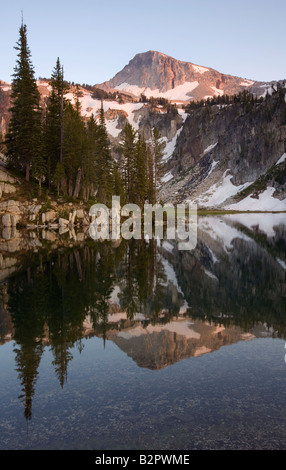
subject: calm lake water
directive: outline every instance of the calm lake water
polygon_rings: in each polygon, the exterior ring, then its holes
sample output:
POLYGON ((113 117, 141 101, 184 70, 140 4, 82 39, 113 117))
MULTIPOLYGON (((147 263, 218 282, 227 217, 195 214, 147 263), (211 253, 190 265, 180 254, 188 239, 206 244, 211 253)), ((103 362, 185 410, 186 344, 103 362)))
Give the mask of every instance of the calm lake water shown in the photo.
POLYGON ((286 281, 286 214, 234 214, 230 215, 198 217, 198 244, 193 251, 179 251, 173 241, 123 240, 118 246, 87 240, 78 245, 56 250, 46 239, 26 256, 21 253, 1 250, 0 319, 0 449, 127 450, 286 449, 286 281))

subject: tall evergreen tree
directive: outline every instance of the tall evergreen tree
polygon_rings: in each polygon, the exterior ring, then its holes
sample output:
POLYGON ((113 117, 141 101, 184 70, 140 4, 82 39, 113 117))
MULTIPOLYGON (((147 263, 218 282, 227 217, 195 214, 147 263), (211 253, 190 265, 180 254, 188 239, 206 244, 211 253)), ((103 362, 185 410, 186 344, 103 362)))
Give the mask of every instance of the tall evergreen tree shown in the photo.
POLYGON ((18 52, 18 57, 13 76, 11 96, 12 101, 10 125, 6 136, 7 156, 10 163, 14 168, 25 173, 26 179, 29 182, 33 158, 39 160, 39 153, 40 149, 39 142, 41 139, 41 122, 40 95, 37 86, 31 61, 31 55, 27 41, 27 27, 22 23, 19 32, 19 39, 15 48, 18 52))
POLYGON ((161 179, 163 175, 163 164, 162 159, 163 155, 163 151, 166 145, 164 141, 162 141, 161 136, 156 126, 153 130, 152 139, 153 156, 154 172, 154 193, 155 201, 157 201, 157 192, 161 182, 161 179))
POLYGON ((123 201, 124 203, 125 198, 123 185, 122 176, 120 169, 120 165, 119 162, 114 162, 113 168, 114 188, 114 195, 119 196, 122 204, 123 201))
POLYGON ((147 148, 146 143, 143 138, 139 135, 136 143, 135 162, 135 178, 136 194, 136 198, 134 202, 143 208, 145 201, 147 197, 147 148))
MULTIPOLYGON (((60 62, 59 58, 57 58, 56 65, 52 73, 50 83, 52 89, 47 103, 45 129, 45 151, 48 168, 48 182, 50 187, 52 181, 53 181, 58 162, 63 163, 63 125, 64 109, 66 101, 64 98, 64 94, 69 88, 64 79, 63 67, 60 62)), ((57 181, 54 185, 58 185, 57 181)))
POLYGON ((65 106, 64 121, 63 159, 63 162, 67 178, 67 185, 68 183, 67 191, 69 196, 78 197, 81 180, 82 159, 84 150, 86 134, 85 130, 85 126, 79 111, 73 107, 69 101, 65 106))
POLYGON ((147 165, 147 199, 150 204, 154 204, 156 202, 156 198, 154 180, 154 169, 153 154, 150 146, 148 145, 146 150, 147 158, 146 157, 147 165))
POLYGON ((125 194, 125 198, 127 203, 135 203, 136 194, 135 177, 136 148, 136 132, 130 123, 126 123, 125 127, 123 132, 122 139, 120 146, 122 155, 122 173, 123 185, 125 194))
POLYGON ((82 167, 83 177, 83 184, 82 191, 83 199, 87 201, 94 193, 96 181, 96 169, 95 165, 96 149, 96 143, 98 128, 96 121, 92 113, 87 123, 86 130, 86 149, 85 153, 83 157, 82 167))
POLYGON ((97 195, 99 201, 105 203, 111 203, 112 194, 114 185, 113 180, 113 162, 109 144, 109 141, 105 123, 104 111, 103 108, 103 104, 102 102, 100 111, 98 128, 97 132, 96 147, 96 173, 97 195))
MULTIPOLYGON (((31 164, 32 172, 32 176, 38 181, 39 187, 39 195, 43 194, 42 193, 42 184, 44 181, 47 174, 47 163, 44 157, 44 153, 43 134, 41 128, 35 128, 35 133, 38 133, 38 138, 34 142, 34 146, 32 160, 31 164)), ((40 126, 40 123, 37 124, 40 126)))

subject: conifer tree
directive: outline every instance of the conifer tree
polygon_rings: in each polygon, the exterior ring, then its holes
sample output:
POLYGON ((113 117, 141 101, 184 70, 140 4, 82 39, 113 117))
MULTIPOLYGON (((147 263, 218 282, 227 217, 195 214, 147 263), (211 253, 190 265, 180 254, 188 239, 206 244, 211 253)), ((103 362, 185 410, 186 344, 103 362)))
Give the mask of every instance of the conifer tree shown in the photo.
POLYGON ((135 203, 136 192, 135 179, 135 170, 136 148, 136 132, 130 123, 126 123, 123 133, 122 137, 122 141, 120 146, 122 154, 122 172, 123 184, 126 200, 126 202, 131 203, 135 203))
POLYGON ((125 200, 124 190, 123 185, 122 174, 121 176, 120 166, 119 162, 114 162, 113 167, 114 190, 114 195, 120 197, 121 202, 124 202, 125 200))
POLYGON ((31 165, 32 171, 32 176, 38 181, 39 187, 39 195, 43 194, 42 193, 42 184, 46 178, 47 172, 47 163, 43 155, 44 155, 43 148, 44 148, 43 144, 43 140, 42 136, 43 136, 41 129, 34 130, 38 132, 38 138, 34 142, 33 154, 32 159, 31 165))
POLYGON ((65 107, 63 127, 64 132, 63 147, 63 162, 67 178, 67 191, 69 196, 78 197, 80 185, 82 162, 82 158, 84 151, 86 133, 85 132, 85 126, 79 111, 72 106, 71 102, 67 102, 65 107))
POLYGON ((19 32, 19 39, 15 48, 18 52, 18 58, 14 70, 11 95, 12 100, 10 125, 6 136, 7 154, 8 159, 12 167, 25 173, 26 179, 29 182, 32 164, 35 158, 39 159, 39 155, 34 154, 39 152, 39 142, 41 139, 41 122, 40 95, 37 86, 31 61, 31 55, 27 41, 27 27, 22 23, 19 32))
POLYGON ((50 83, 52 89, 47 104, 45 128, 45 151, 48 168, 48 182, 50 187, 58 162, 63 162, 63 123, 64 109, 66 101, 64 98, 64 94, 69 88, 64 79, 63 68, 61 65, 59 58, 57 58, 56 65, 52 73, 50 83))
POLYGON ((157 195, 158 187, 160 186, 162 175, 163 177, 163 164, 162 159, 163 155, 163 151, 166 145, 164 141, 162 141, 161 136, 156 126, 153 130, 152 139, 153 156, 154 172, 154 196, 156 201, 157 199, 157 195))
POLYGON ((53 178, 53 182, 57 190, 57 194, 59 197, 60 193, 60 189, 65 187, 65 178, 66 180, 65 168, 63 164, 59 161, 58 160, 56 167, 53 178))
POLYGON ((135 188, 136 186, 135 201, 133 201, 142 208, 144 204, 147 197, 147 148, 146 143, 143 138, 139 135, 136 145, 136 149, 135 156, 136 154, 135 165, 135 188))
POLYGON ((96 147, 96 161, 95 159, 96 174, 97 196, 99 201, 105 204, 111 202, 112 194, 114 185, 113 180, 113 164, 105 122, 103 103, 101 103, 101 107, 100 111, 98 128, 97 132, 96 147))
POLYGON ((147 158, 146 157, 147 165, 147 199, 150 204, 154 204, 156 202, 155 195, 154 174, 154 169, 153 156, 152 151, 150 146, 148 145, 146 150, 147 158))
POLYGON ((86 131, 86 151, 83 157, 82 167, 83 175, 83 186, 82 190, 83 194, 83 198, 87 201, 94 193, 96 181, 96 169, 95 165, 96 151, 96 143, 98 127, 95 119, 93 113, 87 122, 86 131))

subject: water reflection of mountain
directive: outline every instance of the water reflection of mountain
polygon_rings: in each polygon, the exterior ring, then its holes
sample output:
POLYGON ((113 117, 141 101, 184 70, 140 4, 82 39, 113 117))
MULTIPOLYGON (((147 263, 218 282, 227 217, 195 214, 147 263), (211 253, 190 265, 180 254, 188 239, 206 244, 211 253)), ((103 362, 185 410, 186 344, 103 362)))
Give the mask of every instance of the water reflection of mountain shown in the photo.
POLYGON ((178 282, 190 307, 193 317, 222 322, 224 325, 235 324, 247 330, 252 327, 258 322, 264 323, 274 328, 278 335, 285 335, 285 315, 286 285, 285 281, 286 255, 286 219, 285 214, 278 215, 266 214, 244 214, 244 218, 240 215, 233 214, 221 217, 204 217, 199 220, 198 243, 195 252, 187 252, 169 251, 169 260, 172 264, 177 275, 178 282))
POLYGON ((149 325, 145 327, 141 324, 134 325, 121 331, 110 331, 107 338, 112 340, 125 352, 141 367, 158 370, 186 358, 193 357, 198 357, 202 355, 216 350, 223 346, 229 345, 242 340, 248 340, 255 337, 253 334, 244 332, 241 328, 233 326, 227 327, 217 325, 201 321, 183 318, 177 318, 164 325, 149 325))
POLYGON ((164 241, 160 247, 154 240, 122 241, 117 248, 108 243, 87 242, 80 246, 54 251, 40 251, 18 261, 16 255, 2 253, 1 264, 6 271, 11 268, 6 279, 2 275, 0 314, 0 339, 2 343, 13 338, 15 359, 22 390, 22 398, 27 419, 31 418, 32 402, 38 375, 38 369, 45 346, 49 345, 53 355, 53 366, 62 388, 65 383, 74 348, 81 350, 83 337, 96 336, 113 341, 141 367, 160 369, 187 357, 196 357, 242 340, 268 335, 285 337, 285 294, 286 240, 284 216, 270 214, 255 220, 253 215, 243 220, 240 216, 204 217, 199 219, 198 242, 196 249, 190 252, 178 251, 174 242, 164 241))

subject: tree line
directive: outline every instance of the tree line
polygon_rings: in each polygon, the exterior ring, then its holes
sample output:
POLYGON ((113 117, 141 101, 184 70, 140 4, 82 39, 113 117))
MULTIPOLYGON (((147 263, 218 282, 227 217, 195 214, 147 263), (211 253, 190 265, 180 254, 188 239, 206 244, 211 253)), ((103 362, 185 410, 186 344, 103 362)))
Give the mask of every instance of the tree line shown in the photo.
POLYGON ((250 108, 256 104, 262 103, 270 98, 270 96, 281 93, 285 87, 285 83, 281 83, 277 82, 275 86, 272 84, 270 94, 268 88, 264 96, 257 96, 251 92, 247 89, 233 95, 229 95, 227 94, 210 97, 206 99, 202 99, 198 101, 192 101, 183 107, 189 113, 198 108, 219 105, 239 105, 241 104, 246 105, 250 108))
POLYGON ((71 86, 64 79, 63 67, 58 57, 49 82, 51 90, 47 100, 43 103, 38 89, 27 41, 27 27, 23 23, 19 30, 19 39, 15 47, 18 52, 12 81, 11 100, 12 104, 10 109, 11 117, 5 141, 7 158, 9 166, 24 175, 27 181, 33 179, 38 182, 40 195, 44 185, 50 192, 86 201, 93 199, 99 202, 108 203, 113 195, 120 195, 124 202, 130 202, 142 205, 146 201, 153 203, 157 200, 157 192, 162 172, 161 163, 163 152, 162 140, 157 130, 153 129, 152 137, 147 141, 128 122, 122 132, 122 142, 118 149, 118 158, 114 159, 112 155, 104 116, 103 99, 97 116, 92 115, 87 119, 83 118, 80 101, 81 92, 79 86, 73 86, 73 102, 64 97, 71 86))

